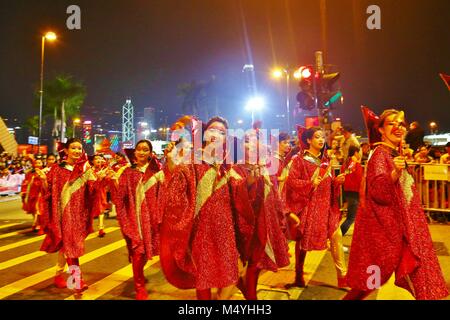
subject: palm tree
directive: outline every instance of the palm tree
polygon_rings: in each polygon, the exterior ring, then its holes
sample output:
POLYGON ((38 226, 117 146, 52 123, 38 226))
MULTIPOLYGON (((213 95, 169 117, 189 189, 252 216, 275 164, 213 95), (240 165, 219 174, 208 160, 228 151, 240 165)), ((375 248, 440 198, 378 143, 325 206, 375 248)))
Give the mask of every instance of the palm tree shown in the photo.
MULTIPOLYGON (((39 127, 39 116, 37 115, 35 116, 33 116, 27 119, 24 125, 24 127, 28 128, 30 131, 32 136, 36 136, 38 135, 39 127)), ((45 125, 45 123, 43 120, 43 125, 45 125)))
MULTIPOLYGON (((65 137, 66 120, 70 118, 71 120, 79 116, 80 111, 80 107, 83 103, 86 96, 86 88, 82 83, 75 80, 69 75, 59 75, 44 84, 44 93, 43 98, 44 102, 43 109, 43 117, 53 116, 55 121, 54 130, 53 128, 54 135, 58 136, 58 123, 60 127, 60 137, 63 141, 65 137)), ((39 91, 36 92, 36 97, 39 97, 39 91)))
POLYGON ((182 111, 186 114, 191 114, 204 119, 208 119, 211 109, 209 106, 211 104, 208 98, 211 92, 211 88, 215 80, 215 76, 212 76, 209 81, 198 81, 198 82, 194 80, 188 83, 183 83, 178 86, 177 96, 182 97, 183 100, 182 105, 182 111))
POLYGON ((183 83, 178 86, 177 96, 181 97, 183 99, 182 106, 182 112, 188 114, 192 114, 198 116, 197 111, 198 113, 199 105, 198 97, 199 91, 199 84, 194 80, 187 83, 183 83))

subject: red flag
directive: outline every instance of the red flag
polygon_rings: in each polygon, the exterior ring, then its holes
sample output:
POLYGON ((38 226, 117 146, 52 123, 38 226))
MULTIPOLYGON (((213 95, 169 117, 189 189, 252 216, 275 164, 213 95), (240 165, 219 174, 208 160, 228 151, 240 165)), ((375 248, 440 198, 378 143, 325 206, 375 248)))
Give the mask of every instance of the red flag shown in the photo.
POLYGON ((299 142, 300 151, 302 152, 307 149, 308 149, 308 145, 303 142, 302 137, 303 133, 307 130, 307 128, 301 125, 298 125, 297 123, 296 127, 297 131, 297 135, 299 142))
POLYGON ((372 145, 377 142, 381 142, 381 135, 379 131, 378 130, 379 118, 372 110, 365 106, 361 106, 361 109, 363 117, 366 127, 370 144, 372 145))
POLYGON ((124 148, 123 150, 126 155, 128 159, 129 163, 133 164, 134 163, 136 159, 134 154, 135 150, 134 148, 124 148))
POLYGON ((440 76, 446 85, 449 91, 450 91, 450 76, 442 73, 440 73, 440 76))

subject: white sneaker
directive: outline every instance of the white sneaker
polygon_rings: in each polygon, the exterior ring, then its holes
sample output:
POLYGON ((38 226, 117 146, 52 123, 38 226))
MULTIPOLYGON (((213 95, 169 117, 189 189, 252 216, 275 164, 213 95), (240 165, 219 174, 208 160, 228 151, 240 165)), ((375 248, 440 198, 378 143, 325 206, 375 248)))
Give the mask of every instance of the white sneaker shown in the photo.
POLYGON ((343 246, 343 251, 344 253, 348 253, 349 252, 349 248, 345 246, 343 246))

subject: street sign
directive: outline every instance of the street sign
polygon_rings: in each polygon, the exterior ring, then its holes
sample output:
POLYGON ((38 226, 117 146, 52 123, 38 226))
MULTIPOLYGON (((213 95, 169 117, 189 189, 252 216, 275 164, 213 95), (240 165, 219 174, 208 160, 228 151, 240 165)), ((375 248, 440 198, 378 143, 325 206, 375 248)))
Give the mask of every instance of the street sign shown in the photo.
POLYGON ((449 174, 448 165, 433 164, 431 165, 424 165, 424 176, 425 180, 432 180, 432 181, 436 180, 441 181, 445 181, 450 180, 449 178, 449 174))
POLYGON ((38 137, 30 136, 28 138, 28 144, 34 145, 38 145, 38 137))

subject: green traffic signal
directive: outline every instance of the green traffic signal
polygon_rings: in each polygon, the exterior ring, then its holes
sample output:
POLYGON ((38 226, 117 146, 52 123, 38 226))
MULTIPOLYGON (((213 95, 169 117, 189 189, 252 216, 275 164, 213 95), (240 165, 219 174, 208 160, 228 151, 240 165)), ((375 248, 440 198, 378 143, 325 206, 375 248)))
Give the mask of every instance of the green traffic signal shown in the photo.
POLYGON ((343 92, 339 91, 333 95, 329 100, 324 103, 324 106, 329 107, 339 99, 342 97, 342 93, 343 92))

